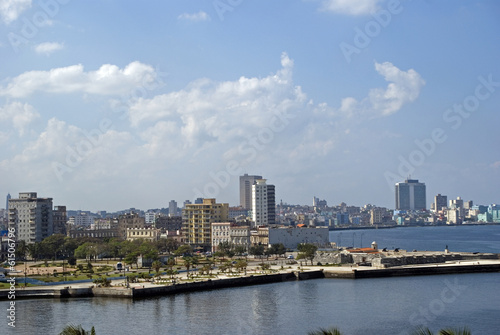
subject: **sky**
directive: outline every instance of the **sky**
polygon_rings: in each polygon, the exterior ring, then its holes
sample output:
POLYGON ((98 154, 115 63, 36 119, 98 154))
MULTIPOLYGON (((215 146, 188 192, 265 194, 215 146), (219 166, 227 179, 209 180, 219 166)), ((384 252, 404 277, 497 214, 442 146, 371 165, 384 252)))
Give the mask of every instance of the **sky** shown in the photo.
POLYGON ((312 204, 313 195, 331 204, 394 206, 394 184, 410 177, 426 183, 428 207, 437 193, 485 204, 500 203, 500 131, 500 62, 500 2, 493 0, 474 1, 336 0, 193 0, 189 1, 67 0, 0 0, 0 194, 33 191, 71 209, 116 211, 132 207, 144 209, 167 207, 170 199, 182 203, 202 196, 235 206, 239 204, 239 175, 261 175, 276 187, 276 200, 291 204, 312 204))

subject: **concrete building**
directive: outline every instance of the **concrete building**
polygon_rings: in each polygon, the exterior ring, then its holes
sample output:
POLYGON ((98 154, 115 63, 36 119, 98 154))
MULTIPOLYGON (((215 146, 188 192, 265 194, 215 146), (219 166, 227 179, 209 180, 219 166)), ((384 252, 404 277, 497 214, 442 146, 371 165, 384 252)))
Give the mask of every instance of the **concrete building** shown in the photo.
POLYGON ((169 203, 169 216, 178 216, 177 213, 177 202, 175 200, 171 200, 169 203))
POLYGON ((148 225, 153 225, 155 221, 157 214, 156 212, 149 211, 145 213, 145 224, 148 225))
POLYGON ((437 194, 434 198, 434 204, 433 202, 434 211, 437 212, 438 212, 444 209, 442 208, 447 208, 448 201, 446 195, 437 194))
POLYGON ((268 241, 269 245, 281 243, 288 249, 297 249, 298 244, 306 243, 314 244, 321 247, 326 247, 330 245, 329 236, 329 231, 328 227, 324 227, 310 228, 311 227, 297 228, 291 227, 285 228, 280 227, 278 228, 269 228, 268 235, 269 239, 268 241))
POLYGON ((396 183, 395 188, 395 200, 396 210, 426 210, 426 187, 424 183, 421 183, 417 180, 408 179, 404 182, 396 183))
POLYGON ((208 199, 203 199, 203 204, 187 204, 183 210, 182 223, 182 228, 186 243, 187 243, 193 246, 202 248, 207 251, 211 249, 211 224, 214 222, 228 222, 228 211, 229 205, 226 203, 216 203, 216 199, 208 199))
POLYGON ((87 228, 91 226, 94 222, 94 216, 90 215, 86 213, 81 213, 79 214, 74 216, 72 220, 72 225, 74 225, 76 227, 83 227, 87 228))
POLYGON ((461 224, 462 222, 460 214, 460 210, 458 208, 454 208, 452 209, 448 209, 447 212, 447 224, 461 224))
POLYGON ((253 245, 263 245, 267 248, 269 244, 269 227, 265 227, 261 226, 251 230, 250 233, 250 244, 253 245))
POLYGON ((255 184, 252 185, 252 219, 256 227, 257 226, 264 226, 271 225, 275 224, 276 217, 275 202, 275 189, 274 185, 267 185, 265 179, 258 179, 255 184))
POLYGON ((140 217, 138 213, 134 212, 130 212, 130 213, 123 214, 118 217, 118 227, 119 237, 124 240, 127 239, 127 229, 134 228, 144 228, 145 226, 145 219, 144 217, 140 217))
POLYGON ((160 230, 155 228, 149 227, 144 227, 140 228, 127 228, 126 232, 127 234, 127 238, 125 238, 129 241, 133 241, 138 239, 142 239, 150 241, 157 241, 160 237, 160 230))
POLYGON ((219 244, 222 243, 231 243, 230 229, 231 223, 229 222, 213 222, 215 223, 211 223, 211 251, 214 252, 218 251, 219 244))
POLYGON ((67 231, 67 221, 66 206, 55 206, 53 212, 53 233, 56 234, 61 234, 66 235, 67 231))
POLYGON ((239 177, 240 183, 240 206, 245 209, 249 210, 252 209, 252 185, 256 183, 257 180, 262 179, 262 176, 253 175, 249 176, 248 174, 244 174, 244 175, 239 177))
POLYGON ((53 234, 53 211, 52 198, 38 198, 36 192, 26 192, 22 193, 19 193, 19 199, 10 199, 8 205, 9 209, 8 213, 9 217, 9 228, 14 227, 16 231, 16 236, 18 241, 24 240, 26 243, 31 244, 42 241, 45 238, 53 234))
POLYGON ((231 243, 234 246, 243 246, 248 252, 248 250, 250 243, 250 226, 246 225, 244 226, 240 226, 234 225, 230 227, 230 231, 231 243))
POLYGON ((9 192, 6 197, 6 206, 5 208, 7 212, 9 208, 9 201, 11 198, 11 196, 9 192))
POLYGON ((374 225, 375 224, 379 224, 383 222, 383 215, 385 211, 381 208, 377 208, 372 208, 370 211, 370 224, 374 225))
POLYGON ((229 207, 229 217, 230 219, 234 219, 240 217, 247 217, 249 212, 248 210, 243 208, 244 207, 229 207))
POLYGON ((156 219, 153 225, 155 228, 159 228, 163 231, 173 231, 182 230, 182 217, 180 216, 171 216, 159 215, 156 219))

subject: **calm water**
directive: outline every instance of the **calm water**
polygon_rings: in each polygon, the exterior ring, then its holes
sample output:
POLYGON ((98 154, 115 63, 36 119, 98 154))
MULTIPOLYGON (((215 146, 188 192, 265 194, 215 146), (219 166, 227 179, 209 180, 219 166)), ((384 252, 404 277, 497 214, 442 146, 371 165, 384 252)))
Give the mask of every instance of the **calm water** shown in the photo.
POLYGON ((409 251, 414 250, 431 250, 433 251, 444 250, 447 244, 450 251, 479 252, 485 252, 500 253, 500 225, 495 226, 462 226, 416 227, 404 227, 384 229, 348 230, 339 232, 335 231, 330 231, 330 241, 335 242, 346 247, 360 247, 362 242, 362 247, 369 247, 372 242, 377 241, 379 249, 386 248, 390 249, 399 248, 404 249, 409 251))
MULTIPOLYGON (((319 327, 337 326, 345 334, 406 334, 420 324, 436 329, 448 326, 468 325, 475 334, 500 334, 500 273, 352 280, 323 279, 298 282, 288 282, 250 287, 183 294, 174 296, 132 301, 128 300, 96 298, 91 299, 17 301, 17 328, 4 331, 7 325, 5 318, 0 333, 15 334, 56 334, 68 323, 81 324, 88 329, 94 324, 98 335, 113 334, 304 334, 319 327)), ((433 243, 454 245, 455 242, 471 251, 492 251, 499 246, 500 226, 488 227, 465 227, 419 228, 366 231, 363 238, 385 242, 403 248, 417 248, 422 250, 433 243)))

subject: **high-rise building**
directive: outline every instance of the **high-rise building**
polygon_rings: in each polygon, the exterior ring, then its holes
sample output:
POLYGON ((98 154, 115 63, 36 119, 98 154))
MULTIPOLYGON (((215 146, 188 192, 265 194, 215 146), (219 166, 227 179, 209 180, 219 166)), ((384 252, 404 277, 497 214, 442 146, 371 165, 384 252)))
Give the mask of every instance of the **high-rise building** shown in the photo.
POLYGON ((448 204, 447 197, 448 196, 439 194, 434 197, 434 211, 436 211, 437 212, 442 210, 442 209, 447 207, 447 202, 448 204))
POLYGON ((215 222, 228 222, 228 214, 229 204, 225 203, 216 203, 216 199, 210 198, 208 199, 203 199, 203 203, 199 204, 186 204, 186 205, 182 212, 182 228, 186 243, 196 247, 200 247, 207 251, 209 251, 211 247, 211 224, 215 222))
POLYGON ((6 206, 5 208, 8 212, 9 206, 9 201, 11 198, 11 196, 9 192, 6 197, 6 206))
POLYGON ((67 223, 67 219, 66 206, 55 206, 53 212, 53 233, 56 234, 61 234, 66 235, 67 231, 66 227, 67 223))
POLYGON ((421 183, 417 180, 408 179, 404 182, 396 183, 395 188, 395 200, 396 210, 421 210, 426 209, 426 188, 425 183, 421 183))
POLYGON ((276 217, 275 204, 275 185, 266 185, 266 179, 257 179, 255 184, 252 185, 252 220, 256 226, 265 226, 275 224, 276 217))
POLYGON ((169 216, 177 216, 177 202, 175 200, 171 200, 169 203, 169 216))
POLYGON ((24 240, 26 243, 31 244, 42 241, 45 238, 53 234, 53 219, 52 198, 37 198, 37 192, 26 192, 22 193, 19 193, 19 199, 10 199, 8 205, 9 210, 8 214, 9 218, 9 228, 15 228, 16 232, 17 240, 24 240))
POLYGON ((244 208, 249 210, 252 209, 252 185, 254 185, 258 179, 262 179, 262 176, 260 176, 254 175, 250 176, 247 174, 242 175, 244 176, 240 176, 240 206, 244 208))

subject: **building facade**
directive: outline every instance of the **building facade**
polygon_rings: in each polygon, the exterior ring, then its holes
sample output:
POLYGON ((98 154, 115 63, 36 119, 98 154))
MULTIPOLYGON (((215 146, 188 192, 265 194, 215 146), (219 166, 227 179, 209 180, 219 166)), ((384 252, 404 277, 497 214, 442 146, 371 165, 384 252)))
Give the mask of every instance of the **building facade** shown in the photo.
POLYGON ((244 176, 240 176, 240 206, 245 209, 249 210, 252 209, 252 185, 255 184, 258 179, 262 179, 262 176, 252 175, 250 176, 247 174, 242 175, 244 176))
POLYGON ((444 209, 442 208, 447 208, 448 201, 446 195, 437 194, 434 198, 434 211, 437 212, 441 211, 444 209))
POLYGON ((276 215, 275 210, 275 189, 274 185, 267 185, 265 179, 258 179, 255 184, 252 185, 252 220, 256 226, 264 226, 271 225, 275 224, 275 219, 276 215))
POLYGON ((53 212, 53 233, 56 234, 61 234, 66 235, 67 231, 67 219, 66 206, 55 206, 53 212))
POLYGON ((53 211, 52 198, 38 198, 36 192, 27 192, 23 193, 19 193, 19 199, 10 199, 8 205, 9 209, 8 213, 9 217, 9 228, 14 227, 16 231, 17 241, 24 240, 27 244, 31 244, 42 241, 45 238, 53 234, 53 211))
POLYGON ((231 243, 231 239, 230 232, 231 223, 229 222, 215 222, 211 224, 211 251, 214 252, 218 251, 219 244, 222 243, 231 243))
POLYGON ((395 188, 395 198, 396 210, 426 210, 426 188, 425 183, 421 183, 417 180, 408 179, 404 182, 396 183, 395 188))
POLYGON ((138 213, 132 212, 118 216, 118 227, 119 237, 124 240, 127 239, 127 229, 134 228, 144 228, 145 226, 145 219, 144 217, 140 217, 138 213))
POLYGON ((193 246, 199 247, 207 251, 211 249, 211 224, 215 222, 224 222, 228 221, 228 211, 229 205, 226 203, 216 203, 216 199, 211 198, 203 200, 202 204, 187 204, 183 210, 182 223, 182 228, 185 238, 185 242, 193 246))

